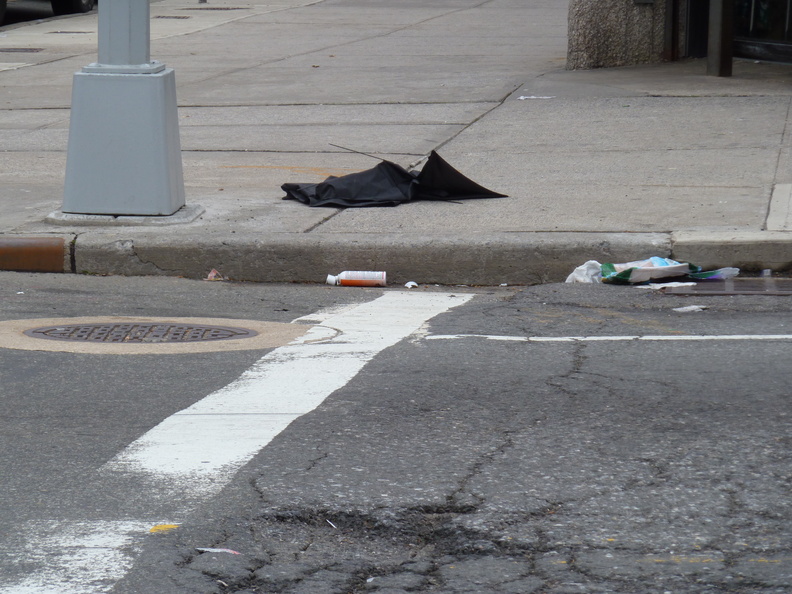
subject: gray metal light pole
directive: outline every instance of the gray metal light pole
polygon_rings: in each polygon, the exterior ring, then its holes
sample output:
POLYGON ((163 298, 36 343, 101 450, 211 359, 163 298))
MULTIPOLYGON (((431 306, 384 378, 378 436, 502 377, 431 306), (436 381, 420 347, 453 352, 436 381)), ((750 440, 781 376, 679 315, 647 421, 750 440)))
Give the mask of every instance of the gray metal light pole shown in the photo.
POLYGON ((90 64, 74 75, 63 207, 63 213, 106 215, 171 215, 184 206, 185 202, 174 71, 161 63, 150 60, 150 12, 148 0, 106 0, 99 3, 99 34, 98 63, 90 64))

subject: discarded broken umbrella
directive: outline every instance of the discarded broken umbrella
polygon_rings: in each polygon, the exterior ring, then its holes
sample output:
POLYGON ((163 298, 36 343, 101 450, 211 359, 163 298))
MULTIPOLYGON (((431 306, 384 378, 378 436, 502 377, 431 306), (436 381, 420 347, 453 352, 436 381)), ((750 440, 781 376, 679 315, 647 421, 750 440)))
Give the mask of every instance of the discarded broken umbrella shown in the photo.
POLYGON ((310 206, 353 207, 394 206, 407 202, 419 200, 452 200, 507 197, 480 186, 452 167, 433 150, 419 173, 409 171, 395 163, 384 160, 371 169, 339 177, 329 177, 321 183, 287 183, 280 186, 286 193, 285 199, 294 199, 310 206))

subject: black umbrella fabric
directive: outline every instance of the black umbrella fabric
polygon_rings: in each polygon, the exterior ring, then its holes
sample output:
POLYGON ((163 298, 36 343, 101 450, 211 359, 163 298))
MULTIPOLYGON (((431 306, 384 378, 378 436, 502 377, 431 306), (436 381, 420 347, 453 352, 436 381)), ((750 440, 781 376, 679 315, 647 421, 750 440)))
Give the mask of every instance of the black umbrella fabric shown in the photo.
POLYGON ((469 179, 452 167, 433 150, 420 173, 413 173, 390 161, 383 161, 371 169, 339 177, 330 177, 318 184, 300 183, 287 183, 280 186, 286 194, 285 199, 294 199, 310 206, 353 207, 394 206, 416 200, 451 200, 505 197, 505 195, 490 191, 469 179))

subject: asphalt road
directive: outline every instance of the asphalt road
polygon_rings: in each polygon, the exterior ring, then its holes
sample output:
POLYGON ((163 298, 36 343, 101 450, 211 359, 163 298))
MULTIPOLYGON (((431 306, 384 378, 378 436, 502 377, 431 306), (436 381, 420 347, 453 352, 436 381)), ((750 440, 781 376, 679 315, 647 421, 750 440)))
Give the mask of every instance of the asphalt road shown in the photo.
MULTIPOLYGON (((631 287, 549 285, 525 288, 421 287, 417 289, 351 289, 313 285, 278 286, 162 278, 118 278, 0 273, 0 444, 0 523, 0 592, 446 592, 786 592, 792 588, 790 481, 790 355, 792 303, 785 297, 677 297, 631 287), (222 318, 288 323, 300 317, 306 328, 337 328, 337 332, 297 346, 197 353, 120 355, 21 350, 7 343, 11 321, 77 316, 136 316, 222 318), (163 458, 148 458, 181 410, 200 423, 222 406, 245 405, 249 393, 294 407, 308 391, 327 389, 272 432, 265 445, 214 473, 182 472, 163 458), (705 305, 703 312, 679 313, 674 307, 705 305), (156 459, 145 475, 131 463, 156 459)), ((207 424, 195 445, 209 466, 243 442, 246 415, 226 408, 233 419, 217 442, 207 424)), ((182 446, 168 442, 164 451, 171 454, 182 446)))

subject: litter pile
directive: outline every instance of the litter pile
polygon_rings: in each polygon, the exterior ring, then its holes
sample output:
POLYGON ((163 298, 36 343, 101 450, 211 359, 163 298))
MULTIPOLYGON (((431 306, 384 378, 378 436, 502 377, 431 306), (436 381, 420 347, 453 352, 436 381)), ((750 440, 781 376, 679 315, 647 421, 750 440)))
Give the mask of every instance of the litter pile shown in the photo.
POLYGON ((682 277, 696 280, 717 279, 721 280, 736 277, 739 273, 739 269, 730 267, 709 271, 703 271, 701 267, 688 263, 682 263, 667 258, 653 257, 645 260, 617 264, 611 263, 601 263, 591 260, 576 268, 566 279, 566 283, 593 283, 634 284, 643 283, 662 278, 678 278, 682 277))

